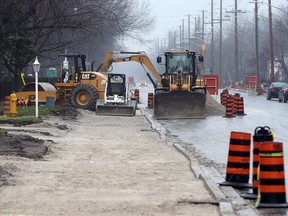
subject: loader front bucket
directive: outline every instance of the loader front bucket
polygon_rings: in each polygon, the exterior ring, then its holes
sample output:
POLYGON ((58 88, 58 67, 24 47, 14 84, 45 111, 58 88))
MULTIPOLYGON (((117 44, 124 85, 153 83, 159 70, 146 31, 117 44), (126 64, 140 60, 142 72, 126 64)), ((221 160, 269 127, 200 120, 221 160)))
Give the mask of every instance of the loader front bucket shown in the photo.
POLYGON ((116 116, 135 116, 137 103, 135 100, 128 101, 128 103, 126 104, 105 104, 103 100, 99 100, 98 98, 96 105, 96 113, 97 115, 116 116))
POLYGON ((154 117, 157 119, 185 119, 206 118, 206 94, 198 92, 182 91, 173 91, 171 92, 167 92, 155 94, 154 99, 154 117))

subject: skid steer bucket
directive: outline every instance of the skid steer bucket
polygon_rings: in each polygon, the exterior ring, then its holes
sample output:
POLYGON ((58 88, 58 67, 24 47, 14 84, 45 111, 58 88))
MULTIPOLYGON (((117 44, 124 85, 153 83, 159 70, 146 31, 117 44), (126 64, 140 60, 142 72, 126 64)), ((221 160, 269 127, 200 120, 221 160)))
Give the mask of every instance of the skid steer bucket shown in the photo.
POLYGON ((117 116, 135 116, 136 112, 137 103, 136 100, 127 101, 129 102, 126 104, 106 104, 105 105, 104 100, 99 100, 98 98, 96 105, 96 114, 98 115, 117 116))
POLYGON ((154 117, 157 119, 185 119, 206 118, 206 94, 198 92, 180 91, 173 91, 171 92, 167 92, 163 93, 155 94, 154 99, 154 117))

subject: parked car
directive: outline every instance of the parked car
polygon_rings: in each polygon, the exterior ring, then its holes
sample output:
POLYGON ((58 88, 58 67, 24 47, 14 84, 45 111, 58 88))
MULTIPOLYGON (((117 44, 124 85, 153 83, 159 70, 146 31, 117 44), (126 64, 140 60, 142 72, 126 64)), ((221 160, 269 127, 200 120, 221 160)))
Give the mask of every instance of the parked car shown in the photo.
POLYGON ((286 83, 282 82, 272 82, 270 86, 268 88, 266 93, 267 97, 267 100, 271 100, 273 98, 278 98, 278 93, 286 83))
POLYGON ((288 100, 288 84, 285 84, 278 93, 278 101, 280 102, 284 102, 285 104, 288 100))

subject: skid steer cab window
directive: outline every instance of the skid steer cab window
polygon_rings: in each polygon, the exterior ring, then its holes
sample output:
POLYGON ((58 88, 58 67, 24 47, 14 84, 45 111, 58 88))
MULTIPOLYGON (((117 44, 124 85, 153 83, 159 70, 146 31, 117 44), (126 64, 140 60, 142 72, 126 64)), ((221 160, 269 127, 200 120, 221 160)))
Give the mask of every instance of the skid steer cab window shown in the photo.
POLYGON ((124 83, 124 80, 122 76, 121 76, 116 75, 112 76, 110 80, 112 84, 113 83, 124 83))
POLYGON ((173 74, 174 72, 175 74, 177 70, 181 70, 184 73, 192 73, 193 68, 192 67, 192 56, 187 56, 186 54, 184 55, 173 55, 169 56, 168 63, 168 73, 173 74))

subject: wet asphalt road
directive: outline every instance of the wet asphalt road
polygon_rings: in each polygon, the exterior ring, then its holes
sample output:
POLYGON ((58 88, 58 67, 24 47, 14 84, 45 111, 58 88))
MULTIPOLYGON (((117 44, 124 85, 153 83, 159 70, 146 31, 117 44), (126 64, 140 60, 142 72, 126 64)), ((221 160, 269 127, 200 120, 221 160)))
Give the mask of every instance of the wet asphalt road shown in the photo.
MULTIPOLYGON (((288 190, 288 118, 288 103, 279 103, 277 99, 267 100, 265 95, 259 96, 251 96, 246 92, 239 92, 244 99, 244 108, 245 116, 237 116, 234 118, 225 118, 222 116, 209 116, 205 119, 192 119, 170 120, 159 120, 159 122, 175 136, 176 136, 183 141, 192 145, 196 150, 201 158, 212 161, 221 166, 216 166, 219 172, 225 175, 228 155, 230 136, 231 131, 251 133, 251 140, 252 138, 256 127, 261 126, 269 126, 271 129, 274 136, 274 141, 281 142, 283 143, 284 152, 286 189, 286 195, 288 190)), ((260 211, 260 215, 276 215, 288 215, 288 210, 284 209, 275 211, 267 209, 260 211)), ((147 103, 146 96, 149 92, 154 92, 149 88, 140 89, 140 97, 143 102, 142 105, 147 103)), ((253 146, 251 141, 251 161, 253 155, 252 150, 253 146)), ((238 91, 230 91, 231 95, 238 91)), ((220 101, 220 94, 216 100, 220 101)), ((252 176, 250 179, 250 184, 252 181, 252 176)), ((251 167, 250 170, 252 172, 251 167)))
MULTIPOLYGON (((253 136, 256 127, 261 126, 269 126, 274 134, 274 141, 282 142, 284 147, 285 156, 285 163, 288 167, 288 152, 287 148, 288 142, 288 103, 279 103, 277 99, 267 100, 265 96, 250 96, 245 92, 239 92, 242 97, 244 97, 244 108, 245 116, 237 116, 233 118, 225 118, 222 116, 209 116, 205 119, 192 119, 170 120, 157 120, 174 135, 178 136, 181 140, 190 144, 198 150, 200 155, 213 161, 220 164, 227 164, 228 150, 231 131, 244 132, 249 133, 253 136)), ((147 96, 148 92, 153 92, 153 89, 149 88, 140 88, 140 99, 142 102, 142 106, 145 106, 147 102, 147 96)), ((237 93, 234 91, 230 91, 231 94, 237 93)), ((220 101, 219 95, 216 101, 220 101)))
POLYGON ((250 96, 244 92, 240 92, 241 96, 244 97, 244 108, 245 116, 237 116, 234 118, 224 118, 221 116, 209 116, 205 119, 172 120, 159 121, 164 126, 175 135, 176 135, 182 140, 192 145, 206 158, 212 159, 215 163, 226 164, 227 162, 228 151, 230 135, 231 131, 244 132, 249 133, 253 136, 256 127, 261 126, 268 126, 270 127, 275 138, 274 141, 278 141, 283 143, 285 151, 285 158, 288 159, 287 149, 288 141, 288 103, 280 103, 276 100, 267 101, 265 96, 250 96))

